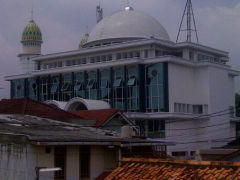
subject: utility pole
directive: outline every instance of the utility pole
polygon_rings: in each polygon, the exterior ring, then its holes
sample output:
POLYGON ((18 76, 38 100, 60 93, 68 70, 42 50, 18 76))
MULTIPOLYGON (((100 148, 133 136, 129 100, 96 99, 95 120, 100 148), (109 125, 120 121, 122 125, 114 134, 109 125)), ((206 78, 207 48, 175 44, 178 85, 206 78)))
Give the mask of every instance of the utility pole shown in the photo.
POLYGON ((176 42, 179 42, 179 37, 182 31, 187 31, 187 35, 186 42, 192 42, 192 32, 194 32, 196 37, 196 42, 199 43, 198 33, 197 31, 195 19, 192 3, 192 1, 191 0, 187 0, 183 15, 181 21, 178 33, 176 42), (187 26, 185 29, 183 24, 186 16, 186 22, 187 20, 186 26, 187 26))

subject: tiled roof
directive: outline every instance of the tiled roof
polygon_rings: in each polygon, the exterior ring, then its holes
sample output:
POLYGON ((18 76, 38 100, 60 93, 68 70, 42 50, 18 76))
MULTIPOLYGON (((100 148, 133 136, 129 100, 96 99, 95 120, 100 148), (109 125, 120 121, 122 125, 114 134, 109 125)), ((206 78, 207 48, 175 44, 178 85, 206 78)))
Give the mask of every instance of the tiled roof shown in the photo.
POLYGON ((46 118, 63 121, 66 121, 74 119, 81 119, 81 117, 55 107, 53 107, 49 105, 47 105, 38 101, 32 100, 27 98, 24 98, 20 99, 4 99, 0 101, 0 114, 13 114, 30 115, 39 117, 46 118))
POLYGON ((83 119, 96 120, 96 122, 94 126, 96 127, 100 127, 106 123, 109 119, 119 112, 121 112, 117 109, 104 109, 100 110, 84 110, 73 112, 72 113, 79 116, 83 119))
POLYGON ((152 159, 130 158, 125 158, 122 160, 123 166, 117 168, 109 175, 104 180, 240 180, 240 163, 219 162, 201 161, 174 160, 152 159))

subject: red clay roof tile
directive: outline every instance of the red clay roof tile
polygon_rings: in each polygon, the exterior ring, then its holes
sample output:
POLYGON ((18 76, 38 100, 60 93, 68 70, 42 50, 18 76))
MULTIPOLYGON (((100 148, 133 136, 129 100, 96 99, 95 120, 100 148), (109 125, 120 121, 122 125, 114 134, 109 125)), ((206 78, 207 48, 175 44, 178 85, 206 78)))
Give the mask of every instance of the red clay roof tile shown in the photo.
POLYGON ((100 127, 106 123, 109 119, 119 112, 119 110, 117 109, 103 109, 101 110, 84 110, 72 112, 74 114, 79 116, 84 119, 95 120, 96 120, 95 127, 100 127))
POLYGON ((129 158, 125 158, 122 160, 123 166, 115 169, 112 173, 105 178, 105 180, 148 180, 152 179, 167 180, 223 180, 227 179, 231 180, 235 179, 240 180, 240 163, 217 162, 197 161, 170 160, 156 159, 129 158))
POLYGON ((81 119, 81 117, 55 107, 53 107, 51 106, 38 101, 32 100, 27 98, 23 98, 21 99, 4 99, 0 101, 0 114, 19 114, 30 115, 39 117, 52 119, 55 120, 66 121, 74 119, 81 119))

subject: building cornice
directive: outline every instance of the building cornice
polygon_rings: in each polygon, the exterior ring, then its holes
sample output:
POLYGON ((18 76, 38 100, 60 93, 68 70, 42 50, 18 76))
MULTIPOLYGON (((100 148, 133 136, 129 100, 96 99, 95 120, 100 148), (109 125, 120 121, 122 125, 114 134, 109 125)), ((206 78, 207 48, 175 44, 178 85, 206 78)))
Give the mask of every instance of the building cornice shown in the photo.
POLYGON ((94 47, 84 48, 76 50, 49 54, 33 57, 32 56, 31 60, 38 61, 42 61, 56 59, 74 56, 89 54, 101 52, 106 51, 110 51, 125 48, 136 47, 148 45, 161 45, 170 48, 174 49, 185 48, 190 48, 206 52, 209 52, 223 56, 228 56, 228 52, 227 52, 209 47, 203 45, 192 43, 185 42, 181 43, 176 43, 169 41, 160 40, 154 39, 145 39, 141 40, 134 40, 121 43, 117 44, 106 45, 104 46, 94 47))
POLYGON ((198 62, 190 61, 182 58, 166 55, 168 56, 163 56, 155 58, 144 59, 136 58, 117 60, 105 62, 98 62, 94 63, 86 64, 71 66, 67 66, 59 68, 54 69, 40 70, 36 70, 28 74, 14 75, 5 77, 5 80, 9 81, 10 80, 20 79, 25 78, 48 75, 53 74, 68 73, 80 71, 88 71, 96 69, 102 69, 112 67, 132 65, 141 64, 151 64, 167 62, 169 63, 178 64, 185 66, 198 68, 205 67, 211 67, 223 69, 228 71, 230 75, 236 76, 240 75, 240 71, 232 70, 230 66, 228 65, 223 65, 215 63, 209 62, 198 62))

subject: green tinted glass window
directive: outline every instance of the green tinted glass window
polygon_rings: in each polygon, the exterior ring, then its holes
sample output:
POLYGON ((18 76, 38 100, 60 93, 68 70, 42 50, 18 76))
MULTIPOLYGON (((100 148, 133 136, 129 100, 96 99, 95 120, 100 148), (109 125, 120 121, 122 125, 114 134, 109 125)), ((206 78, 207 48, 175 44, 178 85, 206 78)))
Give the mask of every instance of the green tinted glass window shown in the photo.
POLYGON ((120 79, 115 79, 113 86, 116 87, 120 87, 122 83, 122 79, 118 78, 120 79))
POLYGON ((134 86, 136 83, 136 79, 137 78, 133 77, 129 79, 127 83, 128 86, 134 86))
POLYGON ((58 89, 58 85, 57 84, 53 84, 51 88, 51 93, 56 93, 58 89))
POLYGON ((82 86, 82 83, 81 82, 77 82, 74 87, 74 91, 77 91, 81 90, 82 86))
POLYGON ((63 91, 68 91, 72 88, 69 87, 71 87, 70 83, 64 83, 64 84, 61 89, 63 91))

